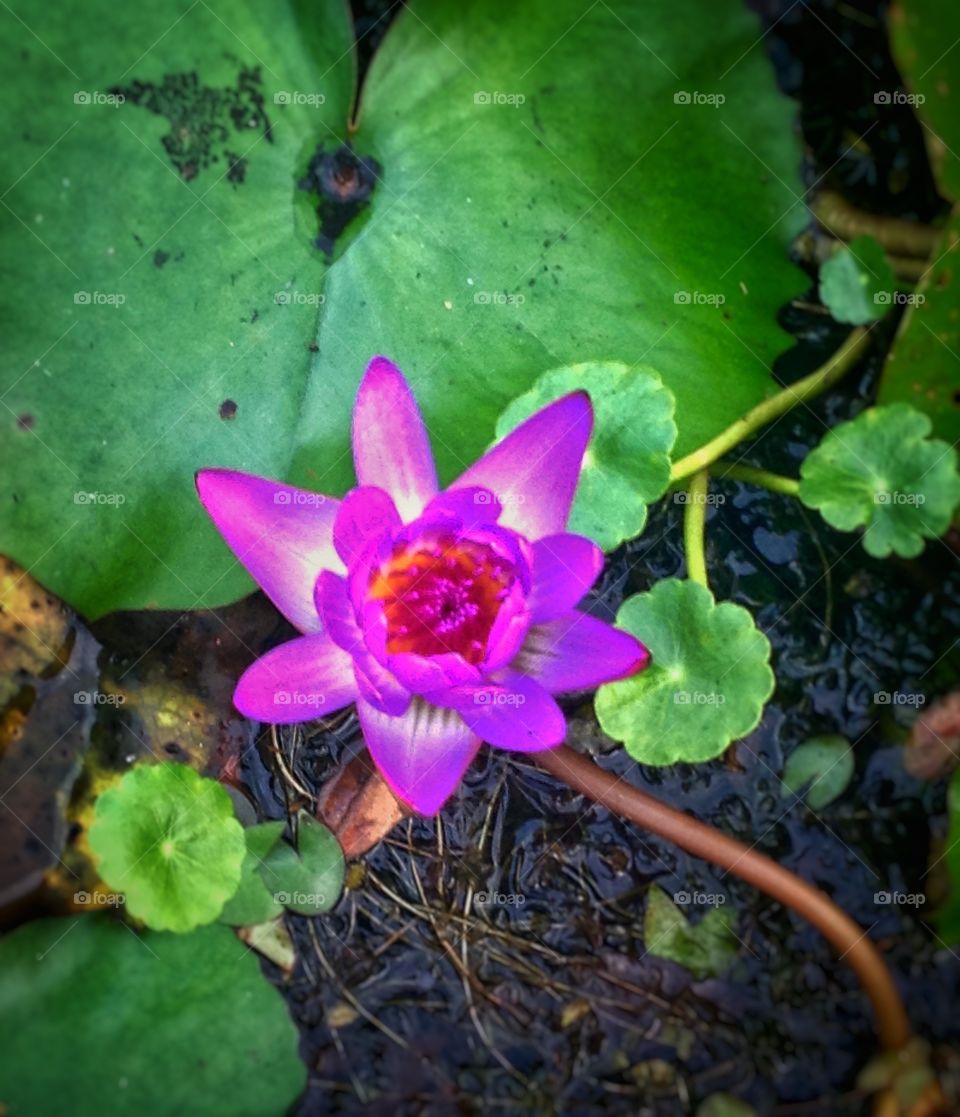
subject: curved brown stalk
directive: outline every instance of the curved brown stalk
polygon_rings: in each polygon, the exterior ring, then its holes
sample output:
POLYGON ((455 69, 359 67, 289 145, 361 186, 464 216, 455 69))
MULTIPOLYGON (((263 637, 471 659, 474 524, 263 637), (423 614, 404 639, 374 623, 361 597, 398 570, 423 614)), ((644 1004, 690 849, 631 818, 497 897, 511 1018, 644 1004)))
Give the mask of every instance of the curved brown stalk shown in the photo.
POLYGON ((899 1051, 911 1038, 906 1011, 884 960, 863 929, 818 889, 763 855, 714 828, 668 806, 603 769, 567 746, 536 753, 532 759, 550 774, 614 812, 667 839, 696 856, 713 863, 751 883, 810 921, 838 951, 841 959, 852 967, 873 1005, 878 1035, 885 1049, 899 1051))

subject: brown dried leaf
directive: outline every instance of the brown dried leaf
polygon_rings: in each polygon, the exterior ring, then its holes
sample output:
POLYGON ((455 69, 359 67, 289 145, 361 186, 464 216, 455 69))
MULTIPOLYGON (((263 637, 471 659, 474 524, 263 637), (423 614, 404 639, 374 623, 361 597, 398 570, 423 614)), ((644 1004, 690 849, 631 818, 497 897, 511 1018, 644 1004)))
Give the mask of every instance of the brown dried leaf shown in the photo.
POLYGON ((336 834, 347 860, 358 857, 367 852, 392 830, 395 825, 410 812, 396 797, 376 770, 365 752, 354 757, 341 767, 323 787, 317 805, 317 817, 336 834))

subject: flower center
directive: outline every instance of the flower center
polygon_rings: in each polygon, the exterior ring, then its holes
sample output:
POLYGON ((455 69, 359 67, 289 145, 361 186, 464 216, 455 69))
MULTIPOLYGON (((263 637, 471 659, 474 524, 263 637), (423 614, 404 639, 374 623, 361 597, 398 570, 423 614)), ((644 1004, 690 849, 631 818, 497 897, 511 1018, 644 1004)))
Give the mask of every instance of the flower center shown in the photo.
POLYGON ((458 653, 468 662, 476 664, 483 659, 492 626, 516 576, 512 564, 497 554, 490 546, 448 536, 430 540, 419 539, 398 545, 391 556, 372 576, 369 590, 371 598, 382 601, 387 625, 387 651, 392 654, 413 653, 425 656, 458 653))

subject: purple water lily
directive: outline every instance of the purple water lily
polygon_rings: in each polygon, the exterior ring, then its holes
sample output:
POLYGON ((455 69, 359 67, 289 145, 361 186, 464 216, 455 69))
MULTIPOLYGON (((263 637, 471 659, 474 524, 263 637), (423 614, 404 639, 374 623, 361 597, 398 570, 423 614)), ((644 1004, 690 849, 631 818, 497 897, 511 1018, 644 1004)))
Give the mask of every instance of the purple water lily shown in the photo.
POLYGON ((560 745, 566 734, 565 718, 553 695, 592 687, 640 671, 649 661, 648 651, 635 638, 575 608, 599 575, 604 557, 596 544, 565 529, 593 419, 587 393, 573 392, 535 413, 441 493, 427 434, 411 390, 400 371, 382 356, 371 360, 358 392, 353 419, 353 452, 358 485, 340 500, 235 471, 207 468, 196 476, 200 499, 229 546, 282 613, 305 635, 271 650, 247 669, 237 686, 233 702, 244 715, 264 722, 287 723, 316 718, 355 702, 366 743, 380 771, 396 795, 420 814, 435 814, 454 789, 483 741, 510 750, 535 751, 560 745))

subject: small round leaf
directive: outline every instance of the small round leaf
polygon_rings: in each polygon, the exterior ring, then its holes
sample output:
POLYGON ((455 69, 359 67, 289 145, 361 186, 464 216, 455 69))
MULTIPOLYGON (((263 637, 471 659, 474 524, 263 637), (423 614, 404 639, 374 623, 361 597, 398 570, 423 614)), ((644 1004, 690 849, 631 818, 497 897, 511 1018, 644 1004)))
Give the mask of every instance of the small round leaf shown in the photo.
POLYGON ((605 733, 624 742, 629 754, 643 764, 664 765, 679 761, 700 762, 719 756, 730 742, 745 735, 758 724, 764 705, 774 689, 774 675, 769 665, 770 645, 746 609, 731 602, 716 603, 710 591, 694 582, 664 579, 646 593, 635 595, 623 603, 617 618, 618 625, 638 637, 651 650, 652 662, 642 674, 600 687, 596 700, 596 714, 605 733))
POLYGON ((298 820, 298 840, 297 849, 284 842, 279 842, 264 859, 259 871, 268 891, 277 903, 298 914, 313 915, 328 911, 334 906, 342 891, 345 867, 342 849, 332 831, 302 811, 298 820))
POLYGON ((615 362, 591 362, 553 369, 540 376, 531 390, 514 400, 500 416, 495 430, 500 439, 541 407, 575 390, 585 390, 590 394, 595 416, 594 429, 584 460, 568 529, 592 539, 608 552, 641 532, 646 523, 647 505, 662 496, 669 484, 670 454, 678 431, 674 420, 674 398, 654 370, 615 362))
POLYGON ((238 887, 245 850, 243 829, 234 816, 232 801, 224 787, 183 764, 137 766, 98 798, 88 838, 104 882, 124 895, 128 912, 154 929, 183 932, 214 921, 238 887))
POLYGON ((883 317, 892 305, 896 282, 892 268, 881 245, 871 236, 861 236, 839 250, 821 266, 819 284, 820 299, 836 321, 854 325, 866 325, 883 317))
POLYGON ((864 526, 863 546, 871 556, 882 558, 893 552, 905 558, 920 555, 926 539, 944 535, 960 500, 960 482, 956 451, 945 442, 929 438, 931 419, 907 404, 897 403, 868 409, 853 420, 833 428, 802 463, 799 496, 807 506, 819 510, 829 525, 846 532, 864 526))
POLYGON ((854 771, 854 755, 847 738, 836 735, 825 735, 812 738, 798 746, 787 759, 782 778, 783 794, 802 795, 811 810, 821 810, 841 795, 849 783, 854 771))
POLYGON ((241 868, 240 884, 235 894, 228 900, 219 917, 220 921, 232 926, 249 926, 267 922, 282 912, 283 908, 270 893, 260 871, 266 858, 277 843, 285 825, 282 821, 270 821, 248 827, 244 831, 246 853, 241 868))

